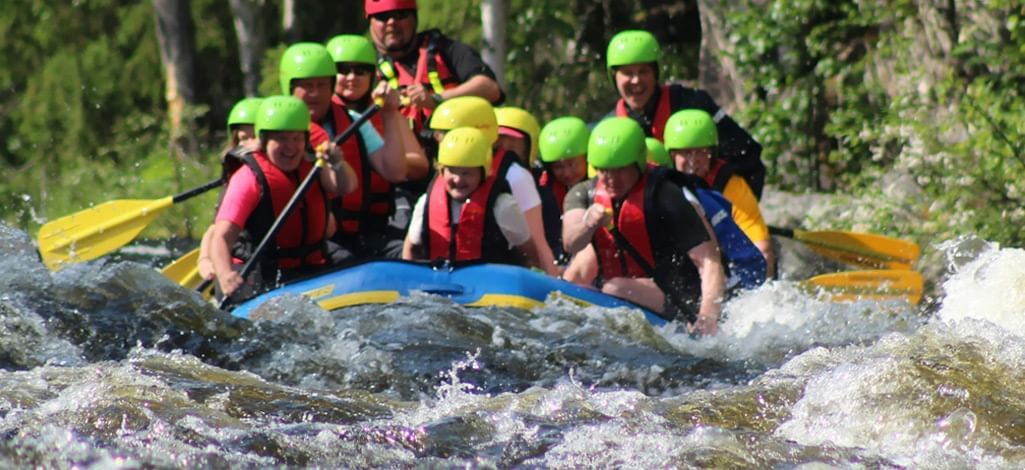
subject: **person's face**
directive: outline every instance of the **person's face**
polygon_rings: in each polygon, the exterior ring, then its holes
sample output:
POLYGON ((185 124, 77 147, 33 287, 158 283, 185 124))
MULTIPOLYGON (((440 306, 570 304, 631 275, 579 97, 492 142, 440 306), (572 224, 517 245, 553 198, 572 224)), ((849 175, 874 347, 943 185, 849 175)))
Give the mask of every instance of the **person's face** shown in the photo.
POLYGON ((587 172, 586 156, 583 155, 573 158, 556 161, 551 164, 552 173, 556 180, 567 187, 571 187, 586 178, 587 172))
POLYGON ((373 65, 358 63, 336 63, 337 73, 335 87, 335 93, 346 101, 357 101, 366 96, 370 90, 371 82, 371 77, 374 71, 373 65))
POLYGON ((295 79, 292 81, 293 91, 293 96, 299 98, 306 104, 310 111, 311 121, 317 122, 326 116, 331 104, 332 86, 332 79, 327 77, 313 77, 315 78, 295 79))
POLYGON ((611 199, 618 200, 623 199, 640 179, 640 170, 636 164, 631 164, 624 167, 608 169, 596 169, 597 176, 604 186, 605 190, 611 199))
POLYGON ((405 51, 415 36, 416 30, 416 10, 394 10, 370 16, 370 30, 372 39, 376 47, 381 54, 405 51))
POLYGON ((462 201, 467 199, 473 191, 479 187, 483 179, 482 168, 478 167, 459 167, 445 166, 442 171, 443 176, 447 193, 454 199, 462 201))
POLYGON ((513 136, 500 134, 497 143, 497 147, 515 153, 519 159, 520 163, 525 167, 529 167, 529 160, 530 156, 527 142, 525 139, 513 136))
POLYGON ((704 148, 678 149, 670 150, 670 155, 673 161, 674 166, 677 171, 697 176, 702 178, 706 177, 710 170, 712 155, 712 148, 704 148))
POLYGON ((297 169, 305 155, 306 133, 299 131, 268 131, 264 134, 267 136, 266 153, 270 161, 281 170, 287 172, 293 171, 297 169))
POLYGON ((653 64, 633 64, 616 67, 614 71, 614 78, 618 92, 631 109, 643 109, 653 94, 656 86, 656 78, 653 64))
POLYGON ((244 124, 240 125, 237 125, 234 130, 234 142, 236 146, 241 146, 252 149, 255 149, 259 147, 259 140, 255 133, 253 125, 244 124))

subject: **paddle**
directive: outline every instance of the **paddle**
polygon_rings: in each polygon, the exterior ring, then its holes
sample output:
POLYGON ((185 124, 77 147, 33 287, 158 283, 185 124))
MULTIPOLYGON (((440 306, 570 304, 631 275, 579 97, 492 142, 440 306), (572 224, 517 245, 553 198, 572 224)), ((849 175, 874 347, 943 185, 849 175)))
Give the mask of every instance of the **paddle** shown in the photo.
POLYGON ((918 245, 909 241, 873 234, 837 231, 820 231, 810 232, 797 229, 788 229, 769 226, 770 234, 790 238, 803 243, 820 255, 843 262, 866 268, 885 269, 910 270, 921 253, 918 245))
POLYGON ((98 258, 130 242, 161 212, 173 205, 204 193, 223 184, 223 179, 219 178, 177 195, 154 200, 114 200, 49 222, 43 225, 38 232, 39 252, 44 263, 49 269, 54 270, 65 264, 98 258))
MULTIPOLYGON (((317 159, 315 166, 298 187, 264 237, 260 242, 241 270, 240 277, 244 279, 249 276, 255 268, 260 257, 269 245, 273 242, 284 223, 294 209, 303 198, 326 164, 325 160, 317 159)), ((355 133, 361 125, 369 119, 381 108, 375 103, 359 116, 340 134, 335 137, 331 142, 337 145, 345 140, 355 133)), ((218 304, 218 309, 223 309, 230 301, 231 295, 225 295, 218 304)), ((207 285, 205 281, 199 288, 203 289, 207 285)))
POLYGON ((176 260, 162 269, 160 272, 170 279, 182 286, 191 289, 197 287, 203 280, 199 274, 198 267, 200 248, 197 247, 176 260))
POLYGON ((904 300, 913 305, 917 304, 921 299, 923 292, 923 280, 920 273, 906 270, 862 270, 819 275, 804 281, 805 286, 816 288, 828 293, 833 301, 842 302, 861 300, 904 300))

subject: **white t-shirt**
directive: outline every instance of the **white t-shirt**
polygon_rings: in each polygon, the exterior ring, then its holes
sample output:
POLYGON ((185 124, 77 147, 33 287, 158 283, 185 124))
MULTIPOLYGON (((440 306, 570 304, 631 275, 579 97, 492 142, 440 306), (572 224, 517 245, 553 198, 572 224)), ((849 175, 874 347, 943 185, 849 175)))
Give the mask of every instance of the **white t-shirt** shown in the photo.
POLYGON ((539 194, 532 175, 528 170, 518 164, 514 164, 509 167, 506 176, 506 180, 518 206, 524 212, 538 206, 541 202, 539 194))
MULTIPOLYGON (((526 242, 531 235, 525 219, 515 199, 508 194, 500 194, 495 199, 493 211, 499 228, 511 247, 519 246, 526 242)), ((421 195, 415 205, 411 218, 407 236, 408 240, 415 245, 422 245, 423 221, 423 214, 426 201, 426 195, 421 195)), ((461 203, 450 206, 452 220, 458 220, 462 205, 461 203)))

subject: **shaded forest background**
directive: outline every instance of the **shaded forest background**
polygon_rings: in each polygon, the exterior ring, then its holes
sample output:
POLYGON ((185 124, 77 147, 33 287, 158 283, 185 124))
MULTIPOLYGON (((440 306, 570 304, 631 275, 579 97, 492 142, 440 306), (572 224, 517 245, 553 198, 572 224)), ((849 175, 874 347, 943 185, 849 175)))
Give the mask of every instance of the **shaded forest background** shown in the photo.
MULTIPOLYGON (((663 43, 662 77, 705 88, 763 143, 771 190, 835 194, 837 211, 805 223, 808 227, 853 228, 916 238, 921 244, 973 233, 990 240, 1020 246, 1025 242, 1025 139, 1025 1, 793 0, 666 1, 584 0, 549 2, 509 0, 507 11, 497 13, 505 27, 504 82, 509 104, 526 107, 543 121, 570 113, 593 121, 608 112, 617 97, 604 72, 604 52, 609 37, 625 28, 646 28, 663 43)), ((257 0, 45 1, 13 0, 0 3, 0 128, 0 164, 6 176, 0 183, 0 219, 33 232, 43 222, 114 198, 163 198, 214 178, 226 139, 225 118, 234 101, 248 94, 277 93, 277 60, 286 45, 297 40, 323 41, 342 33, 365 34, 362 1, 257 0)), ((481 0, 420 0, 420 30, 435 27, 478 48, 482 47, 481 0)), ((149 237, 195 236, 210 219, 215 196, 211 194, 163 214, 146 232, 149 237)))

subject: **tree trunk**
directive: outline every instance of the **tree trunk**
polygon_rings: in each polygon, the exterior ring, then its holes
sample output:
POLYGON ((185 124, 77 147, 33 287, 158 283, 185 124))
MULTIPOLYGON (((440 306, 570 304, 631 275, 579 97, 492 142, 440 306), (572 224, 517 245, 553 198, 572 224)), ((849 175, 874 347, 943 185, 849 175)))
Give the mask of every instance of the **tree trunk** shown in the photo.
POLYGON ((508 14, 508 0, 481 0, 481 13, 483 36, 482 59, 490 65, 496 76, 499 83, 504 85, 504 69, 507 47, 506 26, 508 14))
POLYGON ((284 38, 286 44, 291 44, 298 41, 301 33, 298 18, 298 4, 297 0, 284 0, 282 3, 282 29, 284 38))
POLYGON ((190 13, 188 0, 153 0, 156 19, 156 27, 161 59, 165 70, 166 90, 165 96, 168 104, 172 138, 179 138, 182 134, 182 126, 186 107, 196 102, 194 75, 195 48, 193 39, 194 27, 190 13))
POLYGON ((261 11, 263 2, 259 0, 230 0, 230 5, 234 20, 234 25, 239 49, 240 67, 243 74, 243 83, 245 95, 250 97, 257 96, 261 79, 261 60, 264 54, 267 42, 265 29, 263 25, 261 11))
POLYGON ((701 46, 699 62, 699 87, 709 92, 716 102, 729 113, 733 113, 744 104, 743 79, 739 77, 734 61, 727 56, 730 46, 726 25, 726 15, 736 2, 722 2, 706 0, 697 0, 701 24, 701 46))

